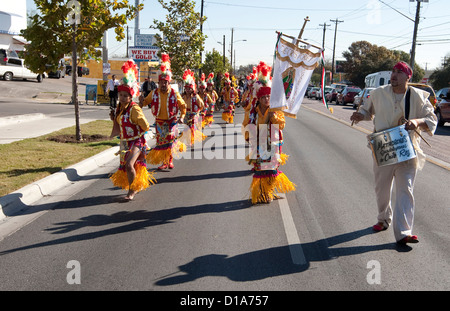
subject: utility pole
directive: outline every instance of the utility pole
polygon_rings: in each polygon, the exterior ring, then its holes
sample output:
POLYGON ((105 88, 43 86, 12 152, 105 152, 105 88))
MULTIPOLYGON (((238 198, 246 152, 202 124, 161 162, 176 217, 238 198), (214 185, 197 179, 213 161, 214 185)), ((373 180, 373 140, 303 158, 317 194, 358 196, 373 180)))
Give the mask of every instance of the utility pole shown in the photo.
MULTIPOLYGON (((203 12, 204 4, 204 0, 202 0, 201 3, 201 9, 200 26, 200 33, 203 34, 203 12)), ((202 72, 201 68, 202 62, 202 52, 200 49, 200 63, 199 76, 201 77, 202 72)))
POLYGON ((127 24, 126 31, 126 42, 127 40, 126 45, 126 57, 128 60, 129 54, 129 28, 127 24))
POLYGON ((323 26, 323 40, 322 47, 324 50, 325 39, 326 27, 331 25, 327 25, 326 22, 323 24, 319 24, 319 26, 323 26))
MULTIPOLYGON (((417 0, 417 4, 415 20, 414 29, 413 39, 411 51, 410 64, 411 69, 414 71, 415 57, 416 41, 418 29, 419 20, 420 16, 420 2, 423 2, 423 0, 417 0)), ((427 2, 428 2, 428 0, 424 1, 427 2)), ((410 2, 414 2, 412 1, 410 0, 410 2)))
POLYGON ((225 44, 225 35, 223 35, 223 68, 225 71, 225 61, 226 57, 225 55, 226 51, 225 44))
POLYGON ((232 74, 233 72, 233 67, 232 69, 233 59, 233 36, 234 28, 231 28, 231 49, 230 51, 231 55, 231 59, 230 63, 232 74))
POLYGON ((336 45, 337 27, 338 23, 344 22, 337 19, 333 20, 330 20, 330 21, 335 23, 335 27, 334 42, 333 49, 332 64, 332 68, 331 77, 332 81, 331 81, 332 83, 334 78, 335 64, 335 51, 336 45))
MULTIPOLYGON (((331 25, 327 25, 325 21, 324 24, 319 24, 319 26, 323 26, 323 38, 322 49, 325 50, 324 46, 325 42, 325 39, 326 27, 331 25)), ((324 65, 323 63, 322 66, 322 70, 324 66, 324 65)))
MULTIPOLYGON (((139 23, 140 25, 140 17, 139 12, 141 11, 137 10, 136 12, 135 25, 135 41, 136 39, 136 35, 139 34, 140 34, 139 23)), ((140 0, 135 0, 135 3, 136 9, 139 5, 140 0)))

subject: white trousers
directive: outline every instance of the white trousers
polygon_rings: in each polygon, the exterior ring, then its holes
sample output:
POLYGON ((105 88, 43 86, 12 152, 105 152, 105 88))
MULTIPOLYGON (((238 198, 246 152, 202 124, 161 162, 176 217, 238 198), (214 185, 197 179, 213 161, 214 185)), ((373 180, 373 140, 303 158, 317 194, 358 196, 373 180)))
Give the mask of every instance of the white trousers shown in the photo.
POLYGON ((395 239, 398 241, 406 236, 411 235, 414 218, 414 198, 413 193, 414 183, 417 172, 414 159, 386 166, 378 166, 374 160, 375 189, 378 209, 378 221, 383 223, 387 228, 392 222, 395 239), (392 190, 395 183, 395 201, 392 209, 392 190))

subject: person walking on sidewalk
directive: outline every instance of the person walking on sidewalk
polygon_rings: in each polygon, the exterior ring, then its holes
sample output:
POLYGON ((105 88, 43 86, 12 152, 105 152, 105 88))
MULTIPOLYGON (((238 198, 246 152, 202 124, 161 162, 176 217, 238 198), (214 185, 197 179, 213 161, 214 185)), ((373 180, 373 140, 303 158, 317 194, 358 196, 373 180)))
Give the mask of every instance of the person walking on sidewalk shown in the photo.
POLYGON ((360 108, 359 112, 353 113, 350 119, 355 122, 373 120, 375 132, 383 131, 404 124, 406 130, 410 131, 410 135, 417 154, 417 158, 389 165, 379 166, 374 158, 373 168, 375 179, 375 188, 378 211, 378 222, 373 226, 373 230, 377 232, 385 230, 392 224, 396 241, 401 244, 419 242, 418 237, 412 234, 415 207, 413 189, 417 171, 422 169, 425 161, 425 156, 420 148, 420 131, 424 131, 430 135, 433 135, 437 125, 437 121, 432 104, 428 101, 429 93, 407 85, 413 73, 409 65, 403 62, 398 62, 393 68, 391 76, 391 84, 379 87, 371 92, 369 100, 360 108), (396 188, 396 198, 393 210, 391 206, 391 191, 394 180, 396 188))
POLYGON ((115 113, 111 112, 111 117, 114 122, 111 137, 120 135, 121 144, 120 153, 120 164, 119 168, 110 178, 115 186, 128 190, 128 194, 123 198, 127 201, 131 201, 138 192, 146 189, 156 182, 152 174, 147 171, 146 160, 145 158, 147 146, 144 134, 149 128, 149 124, 140 106, 132 101, 132 97, 139 94, 139 89, 137 85, 137 70, 136 65, 131 59, 122 66, 125 76, 118 87, 119 103, 115 113))
POLYGON ((117 105, 118 93, 118 89, 119 81, 117 80, 115 75, 112 75, 111 79, 108 81, 107 86, 107 90, 110 100, 110 108, 111 110, 116 109, 117 105))

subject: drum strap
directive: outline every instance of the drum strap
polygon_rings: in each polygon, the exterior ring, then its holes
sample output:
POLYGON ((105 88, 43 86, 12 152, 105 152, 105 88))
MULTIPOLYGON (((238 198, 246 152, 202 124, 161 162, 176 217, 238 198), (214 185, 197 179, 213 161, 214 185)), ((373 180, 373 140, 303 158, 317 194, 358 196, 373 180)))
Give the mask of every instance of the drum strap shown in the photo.
POLYGON ((410 90, 408 89, 406 94, 405 101, 405 116, 406 120, 409 120, 410 106, 410 90))

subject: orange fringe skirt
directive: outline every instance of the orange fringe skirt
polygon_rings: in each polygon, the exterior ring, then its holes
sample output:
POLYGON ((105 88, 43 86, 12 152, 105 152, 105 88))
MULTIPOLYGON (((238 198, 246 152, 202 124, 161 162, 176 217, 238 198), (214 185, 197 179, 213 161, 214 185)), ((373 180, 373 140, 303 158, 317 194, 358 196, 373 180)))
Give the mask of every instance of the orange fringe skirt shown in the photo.
POLYGON ((156 179, 154 177, 153 173, 148 172, 146 165, 144 162, 138 160, 135 164, 136 176, 131 185, 129 185, 127 174, 125 167, 122 164, 119 168, 110 178, 114 186, 119 187, 125 190, 131 190, 139 192, 148 188, 152 185, 156 183, 156 179))
POLYGON ((250 189, 252 204, 267 203, 271 201, 275 198, 277 198, 276 193, 286 193, 291 191, 295 191, 296 185, 290 181, 286 175, 282 172, 277 169, 276 170, 262 171, 256 171, 251 184, 250 189))

